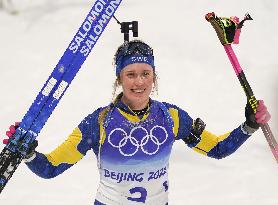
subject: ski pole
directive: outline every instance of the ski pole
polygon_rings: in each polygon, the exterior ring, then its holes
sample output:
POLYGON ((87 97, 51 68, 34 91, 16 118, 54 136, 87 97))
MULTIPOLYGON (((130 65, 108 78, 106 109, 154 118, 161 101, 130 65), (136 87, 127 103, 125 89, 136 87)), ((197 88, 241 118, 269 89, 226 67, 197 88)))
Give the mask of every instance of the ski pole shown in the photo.
MULTIPOLYGON (((235 54, 231 45, 232 43, 237 44, 239 43, 239 38, 240 34, 244 21, 249 20, 253 20, 249 14, 246 14, 244 19, 241 21, 236 17, 232 17, 228 18, 218 17, 213 13, 208 13, 205 17, 207 21, 211 23, 211 24, 215 30, 220 41, 223 46, 236 74, 243 89, 247 97, 248 102, 252 109, 255 114, 258 104, 258 102, 244 73, 237 58, 236 54, 235 54)), ((278 145, 276 140, 274 137, 269 125, 267 124, 261 124, 260 126, 266 139, 276 161, 278 164, 278 145)))

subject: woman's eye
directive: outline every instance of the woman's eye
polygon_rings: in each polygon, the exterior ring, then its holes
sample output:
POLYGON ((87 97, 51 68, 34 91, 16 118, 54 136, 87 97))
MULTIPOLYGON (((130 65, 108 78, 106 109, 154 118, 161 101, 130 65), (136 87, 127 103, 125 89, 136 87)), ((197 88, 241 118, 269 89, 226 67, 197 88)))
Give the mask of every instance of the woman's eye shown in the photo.
POLYGON ((127 76, 130 77, 134 77, 134 73, 128 73, 127 76))

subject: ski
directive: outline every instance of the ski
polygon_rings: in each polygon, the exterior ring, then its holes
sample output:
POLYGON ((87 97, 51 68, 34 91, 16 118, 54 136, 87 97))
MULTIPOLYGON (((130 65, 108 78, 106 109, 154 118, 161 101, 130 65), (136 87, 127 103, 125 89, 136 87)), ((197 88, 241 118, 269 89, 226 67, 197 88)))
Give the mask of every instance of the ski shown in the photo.
MULTIPOLYGON (((215 30, 220 41, 223 46, 235 72, 244 91, 247 97, 248 102, 252 108, 255 114, 258 104, 258 102, 247 79, 239 62, 236 55, 233 50, 231 44, 239 44, 239 38, 243 24, 247 20, 253 20, 249 14, 246 14, 243 20, 239 22, 239 18, 235 17, 226 18, 222 17, 218 17, 213 13, 208 13, 205 17, 207 21, 211 23, 211 24, 215 30)), ((269 125, 267 123, 260 126, 276 161, 278 164, 278 145, 276 140, 271 130, 269 125)))
POLYGON ((4 188, 8 181, 12 176, 15 171, 22 160, 27 154, 29 147, 36 138, 62 97, 94 46, 116 11, 122 0, 97 0, 83 22, 61 58, 37 96, 27 112, 24 116, 18 128, 7 145, 4 148, 0 155, 0 193, 4 188))

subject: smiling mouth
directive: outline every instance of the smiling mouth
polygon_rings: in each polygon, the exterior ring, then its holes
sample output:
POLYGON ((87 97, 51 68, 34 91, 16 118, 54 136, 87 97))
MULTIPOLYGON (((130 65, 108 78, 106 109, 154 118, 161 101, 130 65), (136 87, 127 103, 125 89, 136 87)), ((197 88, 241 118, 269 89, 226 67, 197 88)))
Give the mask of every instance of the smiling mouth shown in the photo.
POLYGON ((134 93, 138 93, 138 94, 142 93, 147 89, 132 89, 130 90, 134 93))

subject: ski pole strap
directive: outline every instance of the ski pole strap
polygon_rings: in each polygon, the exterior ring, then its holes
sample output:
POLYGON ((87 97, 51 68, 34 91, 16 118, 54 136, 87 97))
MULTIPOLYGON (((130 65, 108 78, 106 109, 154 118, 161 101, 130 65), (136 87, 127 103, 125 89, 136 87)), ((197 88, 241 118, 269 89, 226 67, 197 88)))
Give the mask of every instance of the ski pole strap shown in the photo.
POLYGON ((211 24, 215 30, 220 41, 222 45, 234 44, 238 44, 242 26, 246 20, 253 20, 249 14, 247 13, 242 21, 239 21, 239 18, 235 16, 229 17, 231 18, 223 17, 217 17, 214 12, 213 12, 206 14, 206 16, 205 17, 207 21, 211 23, 211 24))

